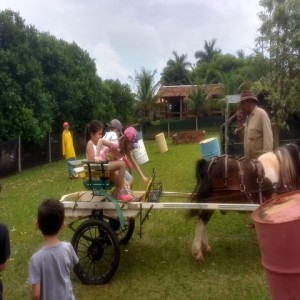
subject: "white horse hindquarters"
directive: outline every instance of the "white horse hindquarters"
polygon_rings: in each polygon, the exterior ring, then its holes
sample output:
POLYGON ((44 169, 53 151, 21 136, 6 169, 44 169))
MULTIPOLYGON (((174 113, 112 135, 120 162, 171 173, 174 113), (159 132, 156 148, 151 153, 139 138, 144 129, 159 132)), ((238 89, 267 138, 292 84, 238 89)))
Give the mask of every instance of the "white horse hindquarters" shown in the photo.
POLYGON ((262 164, 264 169, 265 177, 269 179, 272 183, 273 184, 278 183, 280 178, 280 166, 278 160, 276 156, 273 152, 269 152, 262 154, 258 159, 262 164))

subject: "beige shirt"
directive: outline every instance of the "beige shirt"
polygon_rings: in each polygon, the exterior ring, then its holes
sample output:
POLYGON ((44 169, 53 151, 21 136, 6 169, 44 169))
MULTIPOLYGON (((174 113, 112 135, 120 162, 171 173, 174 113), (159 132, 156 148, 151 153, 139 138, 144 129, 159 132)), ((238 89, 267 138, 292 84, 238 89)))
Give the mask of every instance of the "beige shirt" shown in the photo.
POLYGON ((271 124, 270 120, 265 110, 256 106, 251 115, 249 115, 245 123, 244 134, 244 156, 249 159, 254 159, 258 158, 262 154, 273 150, 273 136, 271 124))

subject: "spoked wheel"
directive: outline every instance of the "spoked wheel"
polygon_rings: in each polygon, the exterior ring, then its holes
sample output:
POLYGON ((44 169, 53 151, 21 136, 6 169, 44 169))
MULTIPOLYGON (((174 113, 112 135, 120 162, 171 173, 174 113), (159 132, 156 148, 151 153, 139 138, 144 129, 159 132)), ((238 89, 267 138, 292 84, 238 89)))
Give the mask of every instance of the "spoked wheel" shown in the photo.
POLYGON ((115 232, 117 235, 120 245, 125 245, 128 243, 132 236, 135 228, 135 219, 132 217, 128 217, 124 219, 125 223, 125 227, 122 229, 120 224, 119 219, 109 219, 108 221, 111 227, 115 232))
POLYGON ((76 230, 72 238, 71 242, 79 259, 79 264, 74 269, 75 273, 84 284, 103 284, 109 281, 114 275, 118 267, 120 259, 120 245, 116 234, 109 224, 103 220, 97 219, 89 219, 80 225, 76 230))

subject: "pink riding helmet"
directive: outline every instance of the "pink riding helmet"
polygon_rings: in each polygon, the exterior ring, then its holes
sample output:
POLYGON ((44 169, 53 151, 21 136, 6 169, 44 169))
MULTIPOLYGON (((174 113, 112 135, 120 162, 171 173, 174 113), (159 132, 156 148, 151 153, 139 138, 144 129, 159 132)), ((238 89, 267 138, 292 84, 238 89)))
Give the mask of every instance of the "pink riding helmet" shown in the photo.
POLYGON ((132 146, 132 148, 138 148, 138 134, 134 127, 129 127, 125 129, 124 133, 123 133, 130 142, 132 146))

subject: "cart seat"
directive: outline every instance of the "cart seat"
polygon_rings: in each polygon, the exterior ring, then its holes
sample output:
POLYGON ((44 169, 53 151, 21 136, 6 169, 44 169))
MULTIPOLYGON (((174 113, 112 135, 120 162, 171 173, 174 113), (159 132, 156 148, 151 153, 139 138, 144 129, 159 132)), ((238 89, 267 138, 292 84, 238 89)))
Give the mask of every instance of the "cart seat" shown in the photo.
POLYGON ((92 161, 83 161, 83 165, 85 170, 86 175, 87 175, 83 182, 84 185, 86 189, 92 190, 94 191, 109 190, 111 189, 110 176, 109 166, 107 161, 102 161, 98 162, 92 161))
POLYGON ((109 168, 108 161, 101 161, 99 162, 84 160, 80 161, 77 161, 76 166, 73 162, 75 172, 80 176, 78 177, 83 178, 83 184, 85 188, 94 192, 101 194, 101 191, 106 191, 111 189, 110 174, 109 168))

